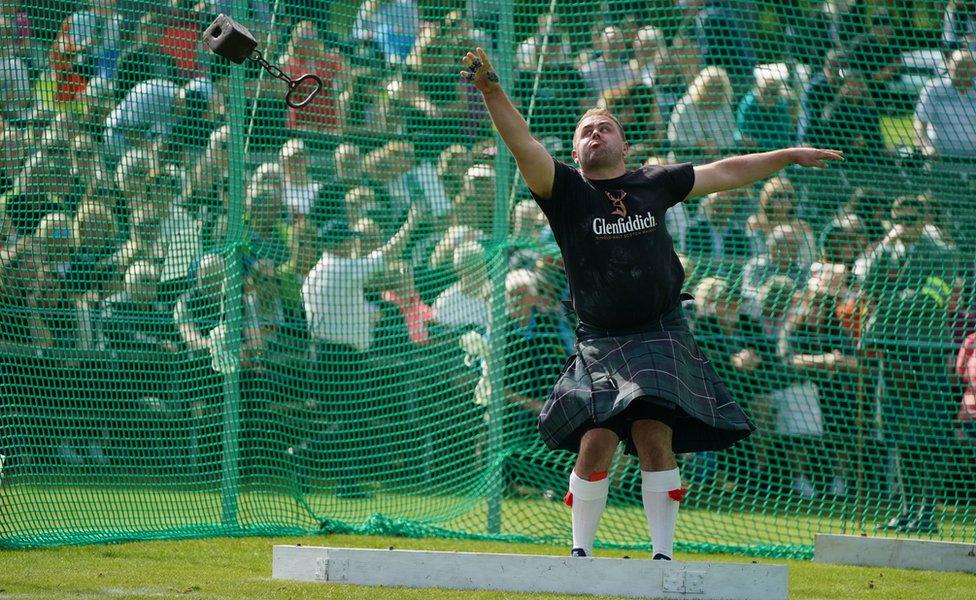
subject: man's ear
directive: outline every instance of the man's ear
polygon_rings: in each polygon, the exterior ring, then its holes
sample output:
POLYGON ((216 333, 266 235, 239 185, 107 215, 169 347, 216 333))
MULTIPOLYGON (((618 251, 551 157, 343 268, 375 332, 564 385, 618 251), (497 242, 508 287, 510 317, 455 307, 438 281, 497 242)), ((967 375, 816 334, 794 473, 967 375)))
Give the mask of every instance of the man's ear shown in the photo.
POLYGON ((578 154, 576 150, 574 148, 571 153, 571 156, 573 160, 576 164, 579 164, 578 154))

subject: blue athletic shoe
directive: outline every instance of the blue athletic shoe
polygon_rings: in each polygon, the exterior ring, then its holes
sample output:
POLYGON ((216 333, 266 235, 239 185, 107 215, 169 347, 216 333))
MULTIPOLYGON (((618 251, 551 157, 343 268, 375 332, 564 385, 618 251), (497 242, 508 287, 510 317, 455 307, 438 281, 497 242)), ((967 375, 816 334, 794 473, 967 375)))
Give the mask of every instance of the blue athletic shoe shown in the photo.
POLYGON ((586 551, 582 548, 573 548, 571 552, 571 556, 574 557, 587 557, 586 551))
POLYGON ((653 556, 652 560, 665 560, 669 561, 673 559, 672 558, 662 553, 658 553, 653 556))

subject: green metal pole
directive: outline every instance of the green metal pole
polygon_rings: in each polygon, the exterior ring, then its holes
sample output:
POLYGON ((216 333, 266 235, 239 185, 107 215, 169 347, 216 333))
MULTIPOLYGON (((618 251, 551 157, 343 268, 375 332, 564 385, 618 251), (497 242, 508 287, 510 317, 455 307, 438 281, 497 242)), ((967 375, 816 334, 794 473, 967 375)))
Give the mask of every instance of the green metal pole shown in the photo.
MULTIPOLYGON (((489 322, 489 337, 488 376, 491 384, 490 388, 488 429, 489 469, 487 532, 500 533, 502 524, 502 498, 504 489, 503 472, 503 423, 505 402, 503 386, 505 364, 503 358, 503 333, 506 316, 505 295, 505 281, 508 263, 507 242, 509 231, 509 184, 512 180, 513 164, 510 154, 503 150, 504 142, 496 131, 495 142, 498 149, 495 161, 495 201, 492 238, 494 251, 490 265, 491 291, 489 322)), ((510 94, 513 80, 514 49, 513 40, 513 0, 502 0, 499 7, 500 19, 496 53, 492 59, 502 83, 510 94)))
MULTIPOLYGON (((224 304, 223 321, 226 328, 226 349, 234 366, 224 372, 222 424, 222 525, 229 527, 238 528, 240 404, 240 389, 238 361, 241 344, 242 289, 243 280, 241 269, 240 242, 243 238, 243 206, 245 154, 245 82, 243 65, 232 65, 230 73, 230 90, 228 108, 230 130, 229 199, 227 236, 224 242, 228 260, 224 288, 224 304)), ((234 19, 243 23, 246 12, 243 0, 235 0, 232 9, 234 19)))

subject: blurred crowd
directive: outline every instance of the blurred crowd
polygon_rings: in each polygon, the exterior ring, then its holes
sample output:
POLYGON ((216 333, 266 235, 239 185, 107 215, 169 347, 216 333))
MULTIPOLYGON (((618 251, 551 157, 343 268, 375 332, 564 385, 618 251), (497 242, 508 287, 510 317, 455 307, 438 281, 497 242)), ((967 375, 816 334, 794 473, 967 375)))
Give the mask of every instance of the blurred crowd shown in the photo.
MULTIPOLYGON (((274 443, 296 456, 317 446, 335 452, 364 419, 336 407, 352 395, 381 435, 414 443, 423 420, 450 414, 457 430, 482 422, 490 395, 489 349, 502 349, 506 436, 528 448, 535 443, 534 416, 574 344, 566 281, 547 222, 525 189, 496 179, 497 147, 479 94, 458 76, 460 55, 475 46, 498 50, 499 16, 490 5, 430 9, 413 0, 365 0, 338 35, 340 4, 287 2, 277 14, 267 0, 249 0, 244 18, 265 57, 294 78, 313 71, 323 79, 323 92, 302 111, 284 106, 282 85, 248 61, 242 90, 231 86, 231 66, 202 46, 201 32, 232 3, 219 0, 95 0, 36 4, 3 0, 0 18, 0 339, 11 357, 28 356, 106 380, 101 389, 139 414, 185 411, 191 418, 198 458, 215 453, 224 373, 240 372, 245 446, 275 426, 274 443), (231 134, 230 105, 243 94, 247 153, 231 134), (494 289, 504 289, 503 326, 491 312, 494 289), (363 396, 364 379, 375 391, 376 403, 363 396)), ((707 160, 800 144, 842 149, 847 160, 840 168, 805 174, 788 170, 752 188, 719 193, 674 207, 667 223, 687 274, 688 318, 712 361, 767 434, 791 439, 781 460, 765 440, 752 445, 749 474, 760 478, 771 461, 787 461, 795 493, 845 495, 853 436, 883 430, 887 439, 976 438, 976 363, 973 358, 976 213, 971 204, 976 147, 976 2, 948 2, 942 39, 932 40, 945 60, 945 72, 929 81, 908 107, 890 92, 914 33, 877 3, 845 0, 772 7, 788 44, 775 63, 764 63, 761 3, 744 0, 681 0, 656 8, 585 3, 573 15, 543 12, 516 42, 510 95, 554 157, 569 162, 575 121, 594 104, 611 109, 626 130, 634 166, 707 160), (881 125, 891 115, 911 116, 908 144, 891 144, 881 125), (808 464, 813 451, 831 468, 808 464)), ((97 409, 80 419, 88 435, 58 441, 58 455, 67 462, 110 461, 110 440, 97 409)), ((3 376, 12 389, 36 385, 36 365, 9 357, 3 376)), ((468 445, 462 435, 422 441, 430 455, 468 445)))

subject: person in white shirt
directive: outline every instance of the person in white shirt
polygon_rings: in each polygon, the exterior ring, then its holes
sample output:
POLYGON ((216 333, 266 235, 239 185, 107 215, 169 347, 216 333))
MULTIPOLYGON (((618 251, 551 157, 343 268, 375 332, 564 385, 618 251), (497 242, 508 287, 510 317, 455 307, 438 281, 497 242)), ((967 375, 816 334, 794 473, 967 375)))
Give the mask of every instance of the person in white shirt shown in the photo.
POLYGON ((915 112, 915 127, 919 146, 923 153, 930 156, 972 159, 976 158, 976 76, 976 60, 969 50, 958 50, 953 52, 947 64, 948 77, 931 80, 922 91, 915 112))
POLYGON ((488 301, 490 290, 483 247, 478 242, 466 242, 455 248, 453 258, 453 269, 458 278, 458 282, 448 288, 437 297, 433 305, 434 321, 447 327, 460 329, 473 327, 481 332, 487 332, 489 316, 488 301))
POLYGON ((305 143, 300 139, 289 139, 282 147, 280 154, 280 163, 284 173, 284 199, 292 218, 305 218, 311 211, 316 198, 322 187, 321 183, 311 178, 309 174, 309 158, 305 143))
MULTIPOLYGON (((365 297, 365 287, 370 279, 384 271, 387 264, 401 257, 411 235, 425 215, 426 208, 423 203, 414 203, 404 224, 384 245, 365 256, 361 256, 359 240, 343 221, 334 221, 323 227, 326 249, 303 283, 302 297, 311 339, 310 352, 311 371, 315 380, 315 403, 329 426, 315 441, 316 454, 325 460, 314 463, 329 465, 338 481, 337 497, 360 498, 368 495, 359 484, 359 470, 352 456, 351 440, 357 437, 356 429, 369 427, 369 423, 363 416, 348 410, 352 400, 367 393, 369 376, 368 361, 372 341, 372 310, 365 297)), ((306 473, 307 480, 315 480, 316 476, 306 473)))
POLYGON ((673 161, 690 160, 694 162, 705 162, 719 158, 734 148, 735 116, 732 109, 732 87, 727 73, 721 67, 711 66, 703 69, 696 78, 685 95, 677 104, 671 114, 667 137, 671 144, 673 161))

